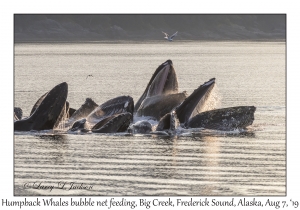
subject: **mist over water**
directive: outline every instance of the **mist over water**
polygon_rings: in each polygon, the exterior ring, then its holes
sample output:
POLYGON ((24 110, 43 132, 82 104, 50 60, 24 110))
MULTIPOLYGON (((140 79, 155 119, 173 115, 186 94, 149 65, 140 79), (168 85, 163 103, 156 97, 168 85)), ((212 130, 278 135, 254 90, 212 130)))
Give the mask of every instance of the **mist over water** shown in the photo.
MULTIPOLYGON (((14 163, 15 195, 155 195, 187 195, 194 196, 217 195, 255 195, 286 195, 286 179, 285 80, 285 42, 181 42, 129 42, 111 43, 103 42, 72 44, 15 44, 15 106, 22 108, 24 116, 28 116, 33 106, 39 97, 59 83, 68 82, 68 100, 72 108, 78 109, 89 96, 99 105, 112 98, 123 95, 131 95, 136 103, 142 94, 156 68, 168 59, 172 59, 178 78, 179 92, 185 91, 189 94, 202 84, 212 78, 216 78, 216 84, 204 110, 237 106, 256 106, 255 120, 248 130, 227 132, 196 129, 187 130, 181 129, 177 136, 148 135, 102 134, 83 134, 61 132, 66 126, 62 124, 53 131, 27 132, 15 132, 14 141, 14 163), (82 183, 95 186, 91 189, 67 191, 56 189, 50 191, 23 187, 25 183, 41 182, 47 185, 56 184, 60 181, 82 183)), ((135 122, 146 118, 146 117, 135 118, 135 122)), ((154 125, 154 121, 149 122, 154 125)))

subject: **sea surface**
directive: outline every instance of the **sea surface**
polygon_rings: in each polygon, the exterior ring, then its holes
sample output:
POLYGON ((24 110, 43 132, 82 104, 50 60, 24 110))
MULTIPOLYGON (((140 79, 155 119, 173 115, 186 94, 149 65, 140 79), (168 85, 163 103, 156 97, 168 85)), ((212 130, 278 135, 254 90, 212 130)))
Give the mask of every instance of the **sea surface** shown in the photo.
POLYGON ((255 120, 247 130, 229 132, 197 129, 193 130, 185 130, 173 136, 110 134, 77 134, 60 131, 14 132, 14 195, 75 195, 120 196, 241 196, 286 195, 286 42, 196 42, 182 41, 162 42, 101 42, 79 43, 19 43, 14 45, 14 107, 22 107, 24 117, 29 115, 32 107, 40 96, 62 82, 68 82, 68 99, 70 106, 76 109, 80 107, 89 96, 99 105, 112 98, 123 95, 131 95, 136 102, 142 94, 156 68, 168 59, 172 59, 178 78, 180 92, 185 90, 189 94, 200 85, 212 78, 216 78, 215 99, 218 108, 249 105, 256 107, 255 120), (93 77, 86 77, 92 73, 93 77))

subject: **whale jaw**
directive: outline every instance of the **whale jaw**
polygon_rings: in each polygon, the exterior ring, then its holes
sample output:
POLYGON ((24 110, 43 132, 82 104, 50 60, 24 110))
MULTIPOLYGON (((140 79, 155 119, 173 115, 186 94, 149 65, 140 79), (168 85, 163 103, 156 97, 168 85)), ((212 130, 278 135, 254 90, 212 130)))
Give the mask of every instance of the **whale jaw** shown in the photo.
POLYGON ((62 114, 65 107, 68 91, 68 86, 66 82, 64 82, 52 88, 46 95, 40 103, 40 104, 35 110, 30 117, 20 120, 14 122, 14 130, 19 131, 42 130, 48 130, 53 128, 57 122, 57 120, 61 118, 61 114, 62 114))

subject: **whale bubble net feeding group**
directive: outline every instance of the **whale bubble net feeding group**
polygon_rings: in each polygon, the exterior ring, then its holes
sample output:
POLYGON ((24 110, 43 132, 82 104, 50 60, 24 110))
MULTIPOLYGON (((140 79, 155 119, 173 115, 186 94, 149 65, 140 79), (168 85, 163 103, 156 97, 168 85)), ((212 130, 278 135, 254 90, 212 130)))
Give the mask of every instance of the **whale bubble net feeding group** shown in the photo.
POLYGON ((67 100, 68 90, 68 84, 65 82, 57 85, 52 89, 40 97, 34 105, 30 113, 29 117, 22 118, 22 109, 18 107, 14 107, 14 131, 31 131, 54 130, 66 131, 69 133, 126 133, 134 134, 138 133, 147 134, 163 134, 170 135, 175 134, 182 129, 195 129, 193 128, 227 131, 241 130, 245 129, 253 123, 256 107, 252 106, 240 106, 217 109, 215 108, 218 101, 214 90, 215 86, 215 77, 205 82, 197 88, 189 95, 184 91, 179 93, 177 76, 171 59, 158 66, 147 85, 144 92, 135 104, 131 96, 121 96, 111 99, 100 105, 89 98, 77 109, 72 108, 67 100))

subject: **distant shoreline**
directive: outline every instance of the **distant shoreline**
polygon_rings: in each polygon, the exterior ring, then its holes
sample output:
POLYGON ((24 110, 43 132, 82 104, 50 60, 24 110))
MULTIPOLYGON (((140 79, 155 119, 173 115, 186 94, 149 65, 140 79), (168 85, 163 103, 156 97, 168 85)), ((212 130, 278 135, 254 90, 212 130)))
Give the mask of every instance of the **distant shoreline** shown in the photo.
POLYGON ((205 40, 178 40, 171 42, 169 42, 165 40, 105 40, 91 41, 87 40, 79 41, 64 41, 56 40, 52 41, 46 40, 47 41, 38 40, 32 41, 34 40, 25 40, 19 41, 21 40, 14 41, 14 44, 28 44, 32 43, 35 44, 39 43, 44 44, 50 43, 48 44, 59 43, 63 44, 72 43, 98 43, 105 44, 105 43, 109 44, 113 44, 132 43, 149 43, 153 42, 157 43, 161 42, 162 43, 168 43, 173 44, 171 43, 190 42, 286 42, 286 39, 250 39, 240 40, 242 39, 235 40, 229 39, 231 40, 218 40, 209 39, 205 40))

